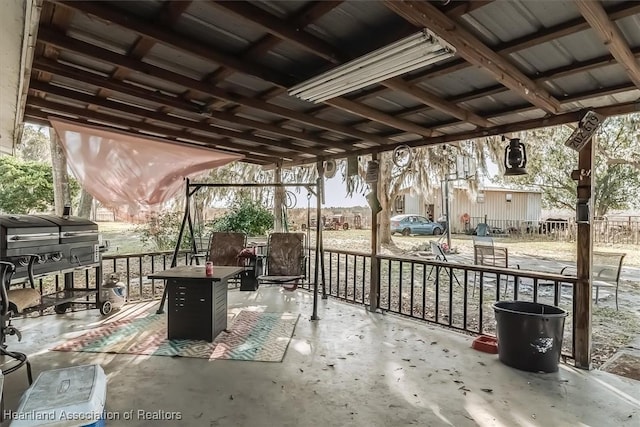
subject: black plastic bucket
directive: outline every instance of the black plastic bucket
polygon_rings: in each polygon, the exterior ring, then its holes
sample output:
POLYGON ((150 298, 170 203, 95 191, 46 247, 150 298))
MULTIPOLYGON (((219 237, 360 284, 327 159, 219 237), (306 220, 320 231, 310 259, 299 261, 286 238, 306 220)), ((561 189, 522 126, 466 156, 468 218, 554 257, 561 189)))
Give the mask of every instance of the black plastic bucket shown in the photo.
POLYGON ((563 337, 564 323, 567 312, 559 307, 524 301, 501 301, 493 304, 496 320, 499 358, 503 363, 517 369, 534 372, 557 372, 559 364, 563 337))

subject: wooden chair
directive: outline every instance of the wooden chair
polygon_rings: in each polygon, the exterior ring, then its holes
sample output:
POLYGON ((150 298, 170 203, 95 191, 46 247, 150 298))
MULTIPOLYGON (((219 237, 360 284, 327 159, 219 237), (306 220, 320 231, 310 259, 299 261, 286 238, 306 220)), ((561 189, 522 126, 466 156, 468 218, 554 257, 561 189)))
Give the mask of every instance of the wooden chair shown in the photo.
MULTIPOLYGON (((494 246, 492 237, 485 237, 483 238, 474 238, 474 264, 477 265, 506 268, 509 268, 508 250, 504 247, 494 246)), ((475 290, 477 273, 474 273, 474 286, 472 294, 475 295, 475 290)), ((506 296, 508 285, 508 278, 506 279, 504 295, 506 296)), ((498 281, 498 287, 501 285, 498 281)))
POLYGON ((267 245, 266 266, 267 274, 258 277, 258 283, 286 285, 284 287, 288 290, 295 290, 300 282, 306 277, 305 272, 306 263, 305 246, 305 233, 270 233, 267 245))

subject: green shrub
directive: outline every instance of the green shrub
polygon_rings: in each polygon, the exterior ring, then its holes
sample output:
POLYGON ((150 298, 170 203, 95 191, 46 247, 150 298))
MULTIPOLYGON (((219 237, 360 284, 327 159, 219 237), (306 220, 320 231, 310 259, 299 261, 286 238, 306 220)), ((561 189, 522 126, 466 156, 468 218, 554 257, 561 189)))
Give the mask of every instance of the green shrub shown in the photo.
MULTIPOLYGON (((207 224, 194 223, 194 233, 198 248, 206 241, 211 231, 219 231, 242 232, 252 236, 264 235, 268 231, 272 229, 274 224, 274 217, 272 213, 258 202, 246 198, 235 201, 230 210, 222 216, 207 224)), ((175 248, 184 213, 180 211, 165 211, 154 215, 149 222, 138 227, 136 231, 140 234, 142 243, 150 250, 171 250, 175 248)), ((186 226, 181 245, 181 249, 190 250, 192 246, 192 238, 186 226)))
POLYGON ((243 198, 235 202, 227 213, 213 221, 211 229, 215 231, 243 232, 251 236, 256 236, 263 235, 274 226, 274 215, 260 203, 247 198, 243 198))
MULTIPOLYGON (((182 211, 165 211, 153 215, 149 222, 139 226, 136 231, 140 234, 142 243, 149 249, 162 251, 174 249, 176 245, 180 228, 184 214, 182 211)), ((187 226, 185 228, 181 248, 186 250, 191 249, 191 237, 187 226)), ((201 232, 202 226, 194 224, 194 233, 197 243, 201 232)))

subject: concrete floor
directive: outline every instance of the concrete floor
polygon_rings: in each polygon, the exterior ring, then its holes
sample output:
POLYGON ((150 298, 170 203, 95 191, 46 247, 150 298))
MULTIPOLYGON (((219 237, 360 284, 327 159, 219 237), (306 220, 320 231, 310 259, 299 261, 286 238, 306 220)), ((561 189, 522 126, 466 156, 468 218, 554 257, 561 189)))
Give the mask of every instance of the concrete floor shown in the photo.
MULTIPOLYGON (((637 426, 640 418, 640 383, 598 371, 584 372, 562 364, 558 374, 535 374, 519 371, 501 364, 496 357, 470 349, 471 337, 395 316, 369 313, 362 308, 330 300, 320 302, 320 322, 310 322, 312 296, 304 292, 286 292, 277 288, 264 288, 256 292, 230 291, 230 311, 235 313, 242 309, 302 313, 283 363, 275 363, 82 353, 52 352, 48 349, 103 322, 97 310, 13 321, 23 331, 23 341, 17 344, 14 337, 9 338, 10 348, 29 353, 35 374, 48 369, 88 363, 101 363, 108 376, 107 411, 121 420, 106 423, 111 426, 400 426, 409 425, 432 426, 637 426), (178 411, 181 418, 160 422, 138 418, 138 410, 164 415, 178 411), (122 419, 133 409, 133 420, 122 419)), ((4 387, 5 410, 16 410, 19 397, 28 385, 23 370, 7 376, 4 387)), ((118 319, 129 310, 154 310, 155 304, 136 304, 106 320, 118 319)))

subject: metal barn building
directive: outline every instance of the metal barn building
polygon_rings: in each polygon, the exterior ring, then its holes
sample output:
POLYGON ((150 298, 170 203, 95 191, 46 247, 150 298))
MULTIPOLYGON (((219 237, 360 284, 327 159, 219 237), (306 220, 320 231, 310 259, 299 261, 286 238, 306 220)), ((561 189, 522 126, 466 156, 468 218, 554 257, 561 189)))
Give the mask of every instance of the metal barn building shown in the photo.
MULTIPOLYGON (((479 222, 485 222, 485 217, 489 224, 506 229, 510 227, 520 228, 523 223, 540 221, 541 214, 541 192, 533 190, 528 190, 501 188, 487 188, 477 193, 470 192, 465 188, 457 187, 451 189, 450 199, 451 227, 453 232, 463 232, 465 228, 472 227, 479 222), (469 226, 465 227, 465 218, 468 218, 469 226)), ((441 190, 437 189, 427 199, 421 196, 403 195, 396 199, 394 206, 394 213, 410 213, 419 214, 434 219, 444 217, 445 213, 441 190)))

